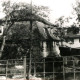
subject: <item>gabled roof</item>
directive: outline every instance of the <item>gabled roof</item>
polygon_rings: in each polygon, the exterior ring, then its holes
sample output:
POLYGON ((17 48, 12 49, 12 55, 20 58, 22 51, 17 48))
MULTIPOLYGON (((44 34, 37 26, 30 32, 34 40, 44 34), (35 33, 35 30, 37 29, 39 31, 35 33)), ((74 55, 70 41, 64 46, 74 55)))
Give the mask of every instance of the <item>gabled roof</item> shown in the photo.
POLYGON ((57 36, 56 36, 48 30, 48 27, 50 26, 47 26, 44 24, 40 22, 37 22, 37 26, 39 30, 39 33, 47 40, 59 41, 61 39, 57 36))

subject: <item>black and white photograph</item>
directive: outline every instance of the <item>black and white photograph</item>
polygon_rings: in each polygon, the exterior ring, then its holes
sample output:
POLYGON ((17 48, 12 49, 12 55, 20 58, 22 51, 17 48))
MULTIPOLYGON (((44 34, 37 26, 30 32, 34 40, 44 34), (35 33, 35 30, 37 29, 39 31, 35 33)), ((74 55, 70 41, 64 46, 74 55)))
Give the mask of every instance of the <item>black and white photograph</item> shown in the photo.
POLYGON ((0 80, 80 80, 80 0, 0 0, 0 80))

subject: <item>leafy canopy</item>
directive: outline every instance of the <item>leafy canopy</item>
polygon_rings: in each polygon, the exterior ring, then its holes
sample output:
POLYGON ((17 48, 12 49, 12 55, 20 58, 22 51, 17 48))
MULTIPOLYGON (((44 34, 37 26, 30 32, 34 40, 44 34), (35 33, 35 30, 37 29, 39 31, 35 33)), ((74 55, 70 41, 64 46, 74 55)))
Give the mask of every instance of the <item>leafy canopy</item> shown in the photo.
MULTIPOLYGON (((30 13, 38 15, 45 18, 45 19, 49 20, 49 17, 48 16, 50 11, 49 7, 45 6, 38 6, 31 4, 33 5, 26 3, 13 3, 12 5, 10 1, 6 1, 4 2, 3 2, 2 6, 4 7, 3 11, 4 11, 6 15, 8 15, 12 12, 16 10, 21 10, 26 10, 26 12, 30 14, 30 13)), ((24 11, 23 12, 24 15, 24 11)))

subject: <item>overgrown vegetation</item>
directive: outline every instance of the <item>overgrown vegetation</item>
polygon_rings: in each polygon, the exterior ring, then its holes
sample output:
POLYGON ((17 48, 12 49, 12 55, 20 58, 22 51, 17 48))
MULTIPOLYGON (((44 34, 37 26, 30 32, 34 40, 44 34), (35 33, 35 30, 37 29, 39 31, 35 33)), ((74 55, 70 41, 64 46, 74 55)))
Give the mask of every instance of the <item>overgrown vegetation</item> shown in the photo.
MULTIPOLYGON (((6 16, 5 18, 7 23, 5 28, 3 36, 5 35, 6 37, 5 39, 3 38, 5 41, 6 39, 10 41, 8 44, 7 40, 4 44, 5 45, 1 44, 3 45, 1 46, 5 46, 1 53, 0 52, 2 59, 15 58, 22 58, 23 55, 29 55, 29 50, 30 46, 29 41, 27 41, 29 42, 25 41, 29 39, 30 35, 30 25, 29 21, 28 24, 26 21, 22 22, 24 21, 20 22, 15 22, 15 19, 14 22, 7 22, 7 20, 11 20, 17 18, 17 21, 20 17, 23 21, 22 17, 23 18, 27 16, 31 17, 30 13, 31 14, 35 14, 48 20, 49 19, 48 16, 49 12, 49 8, 46 6, 39 6, 28 4, 23 3, 15 4, 17 3, 11 4, 10 1, 6 1, 2 4, 4 8, 3 12, 4 11, 6 15, 6 16), (11 27, 8 26, 12 25, 11 26, 11 27), (7 44, 5 43, 7 42, 7 44), (7 49, 7 53, 6 51, 7 49)), ((39 36, 35 31, 37 28, 35 28, 32 32, 34 33, 34 37, 36 33, 36 36, 39 36)), ((35 53, 36 55, 38 54, 36 53, 35 53)), ((38 48, 37 46, 36 48, 38 48)), ((5 26, 5 23, 4 24, 5 26)))

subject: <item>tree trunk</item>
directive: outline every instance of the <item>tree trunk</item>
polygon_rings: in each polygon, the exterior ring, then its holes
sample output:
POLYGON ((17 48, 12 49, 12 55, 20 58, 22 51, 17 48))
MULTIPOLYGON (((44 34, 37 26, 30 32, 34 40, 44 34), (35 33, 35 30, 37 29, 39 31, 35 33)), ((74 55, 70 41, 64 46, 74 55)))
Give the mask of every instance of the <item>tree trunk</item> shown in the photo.
POLYGON ((2 53, 4 49, 5 44, 6 36, 3 36, 3 41, 1 46, 0 55, 0 59, 2 57, 2 53))
MULTIPOLYGON (((12 22, 8 23, 9 24, 8 27, 7 27, 6 28, 5 33, 4 31, 2 37, 3 35, 3 39, 0 51, 0 59, 2 57, 2 53, 4 49, 6 40, 6 36, 9 30, 14 23, 15 22, 12 22)), ((7 22, 6 21, 6 26, 7 26, 7 24, 7 22)))

